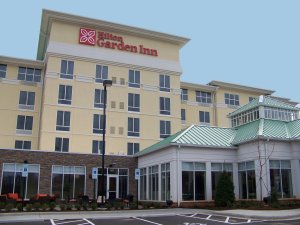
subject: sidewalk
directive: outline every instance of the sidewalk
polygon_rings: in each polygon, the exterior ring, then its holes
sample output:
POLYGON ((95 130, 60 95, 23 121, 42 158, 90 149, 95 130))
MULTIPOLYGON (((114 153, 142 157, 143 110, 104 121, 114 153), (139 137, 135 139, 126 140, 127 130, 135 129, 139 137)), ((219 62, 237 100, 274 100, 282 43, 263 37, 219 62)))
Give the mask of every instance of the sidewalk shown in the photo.
POLYGON ((197 209, 177 208, 170 209, 134 210, 96 211, 82 211, 60 212, 22 212, 0 213, 0 223, 7 222, 41 221, 45 220, 54 219, 72 219, 87 218, 91 219, 108 218, 126 218, 133 217, 154 216, 158 216, 182 214, 193 214, 195 213, 212 215, 220 215, 238 217, 252 218, 268 220, 293 219, 300 218, 300 209, 282 210, 228 210, 218 211, 197 209))

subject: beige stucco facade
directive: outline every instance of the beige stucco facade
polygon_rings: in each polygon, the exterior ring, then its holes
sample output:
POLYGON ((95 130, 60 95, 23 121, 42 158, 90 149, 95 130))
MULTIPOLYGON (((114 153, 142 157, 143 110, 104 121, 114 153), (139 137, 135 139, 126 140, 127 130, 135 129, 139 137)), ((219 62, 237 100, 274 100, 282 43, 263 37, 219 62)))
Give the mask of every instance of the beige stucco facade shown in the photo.
POLYGON ((180 81, 182 71, 179 54, 181 49, 190 39, 123 25, 56 12, 44 10, 42 19, 37 61, 0 57, 0 65, 6 65, 6 76, 0 79, 0 123, 3 128, 0 137, 0 148, 15 148, 15 140, 31 141, 31 149, 38 150, 55 151, 56 138, 69 138, 69 152, 78 153, 92 153, 93 140, 102 140, 102 135, 93 133, 93 114, 103 114, 103 108, 94 108, 95 89, 103 90, 103 84, 96 82, 96 65, 107 66, 108 70, 108 79, 113 79, 113 86, 108 88, 106 140, 106 154, 117 155, 127 155, 128 151, 127 147, 128 143, 138 143, 141 150, 161 140, 160 121, 170 121, 170 135, 192 124, 199 124, 199 111, 209 112, 210 120, 207 125, 229 127, 229 121, 226 116, 236 108, 224 103, 224 93, 239 95, 240 105, 248 103, 250 97, 272 94, 272 91, 219 82, 212 82, 208 85, 192 84, 180 81), (42 70, 42 77, 40 82, 27 82, 18 80, 18 73, 19 67, 37 68, 42 70), (79 35, 81 28, 95 31, 95 38, 99 37, 99 32, 106 33, 107 37, 91 45, 81 44, 79 35), (28 115, 33 116, 33 125, 31 133, 22 134, 16 130, 18 115, 28 115), (35 102, 33 110, 19 108, 20 91, 26 91, 35 92, 35 102), (57 111, 66 111, 71 113, 69 131, 63 131, 57 130, 57 111), (59 85, 72 86, 71 104, 58 104, 59 85), (61 78, 61 70, 62 60, 70 61, 74 63, 72 79, 61 78), (139 112, 128 111, 128 93, 138 94, 140 99, 139 106, 139 112), (128 118, 139 118, 139 133, 137 137, 128 136, 128 118), (129 70, 140 71, 140 88, 129 87, 129 70), (160 97, 170 98, 170 115, 164 115, 160 113, 160 97), (211 93, 211 101, 208 105, 196 101, 196 91, 211 93), (169 77, 170 83, 169 91, 160 91, 160 75, 165 75, 169 77), (181 89, 188 89, 188 100, 181 101, 181 89), (181 109, 186 109, 186 119, 182 122, 181 115, 181 109), (124 44, 120 50, 118 46, 121 38, 124 44))

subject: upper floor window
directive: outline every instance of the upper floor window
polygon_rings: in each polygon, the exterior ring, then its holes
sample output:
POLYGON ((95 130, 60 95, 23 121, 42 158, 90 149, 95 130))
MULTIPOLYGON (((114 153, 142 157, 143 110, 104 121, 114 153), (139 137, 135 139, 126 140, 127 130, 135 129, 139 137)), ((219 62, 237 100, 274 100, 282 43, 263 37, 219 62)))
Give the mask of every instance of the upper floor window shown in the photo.
POLYGON ((130 111, 139 112, 140 110, 140 95, 138 94, 128 93, 128 111, 130 111))
POLYGON ((57 137, 55 140, 55 151, 60 152, 68 152, 69 150, 69 138, 63 138, 57 137))
POLYGON ((57 111, 57 115, 56 130, 65 131, 69 131, 70 129, 70 116, 71 112, 67 111, 57 111))
POLYGON ((170 136, 171 134, 171 122, 169 121, 162 121, 161 119, 160 124, 160 138, 166 138, 170 136))
POLYGON ((101 83, 104 81, 102 80, 107 80, 108 78, 108 68, 107 66, 97 65, 96 66, 96 81, 97 83, 101 83))
POLYGON ((127 143, 127 155, 133 155, 137 153, 138 151, 139 153, 140 145, 139 143, 138 143, 127 143))
POLYGON ((238 106, 240 105, 239 99, 239 95, 225 93, 224 96, 225 100, 225 104, 229 105, 238 106))
POLYGON ((63 60, 61 62, 61 67, 60 78, 69 79, 73 79, 74 62, 73 61, 63 60))
POLYGON ((6 76, 7 65, 4 64, 0 64, 0 78, 5 78, 6 76))
POLYGON ((32 82, 40 82, 41 80, 41 69, 30 68, 24 67, 19 67, 18 76, 18 80, 22 80, 32 82))
POLYGON ((103 141, 95 140, 93 140, 92 147, 92 153, 95 154, 102 154, 102 151, 103 141))
POLYGON ((188 99, 188 90, 186 89, 181 89, 181 100, 183 101, 187 101, 188 99))
POLYGON ((104 106, 104 90, 99 89, 95 89, 94 105, 95 108, 103 108, 104 106))
POLYGON ((210 123, 210 116, 209 112, 201 111, 199 111, 199 119, 200 123, 210 123))
POLYGON ((181 109, 181 120, 184 121, 186 120, 186 110, 185 109, 181 109))
POLYGON ((170 115, 170 98, 162 97, 160 97, 160 114, 166 115, 170 115))
POLYGON ((60 104, 64 104, 71 105, 72 101, 72 86, 64 85, 59 85, 59 90, 58 103, 60 104))
POLYGON ((140 123, 139 118, 133 118, 129 117, 128 120, 128 136, 132 136, 139 137, 140 135, 140 123))
POLYGON ((170 76, 166 75, 160 75, 160 82, 159 80, 160 91, 170 92, 170 76))
POLYGON ((33 116, 18 115, 17 120, 17 130, 25 130, 32 131, 33 123, 33 116))
POLYGON ((129 70, 129 80, 128 84, 130 88, 131 87, 140 88, 140 71, 133 70, 129 70))
POLYGON ((291 110, 278 108, 270 107, 265 106, 264 109, 265 118, 267 119, 271 119, 285 121, 290 121, 297 120, 298 118, 298 111, 296 110, 291 110))
POLYGON ((212 97, 211 93, 207 92, 200 91, 196 91, 196 101, 202 103, 211 103, 212 101, 212 97))
POLYGON ((249 97, 249 102, 250 102, 255 99, 257 98, 253 97, 249 97))
POLYGON ((15 149, 17 149, 30 150, 31 148, 31 141, 16 140, 15 143, 15 149))
POLYGON ((103 134, 103 123, 104 115, 96 114, 94 114, 93 121, 93 133, 98 134, 103 134))
POLYGON ((28 109, 32 110, 34 109, 35 99, 35 92, 20 91, 19 104, 19 108, 24 109, 28 109))

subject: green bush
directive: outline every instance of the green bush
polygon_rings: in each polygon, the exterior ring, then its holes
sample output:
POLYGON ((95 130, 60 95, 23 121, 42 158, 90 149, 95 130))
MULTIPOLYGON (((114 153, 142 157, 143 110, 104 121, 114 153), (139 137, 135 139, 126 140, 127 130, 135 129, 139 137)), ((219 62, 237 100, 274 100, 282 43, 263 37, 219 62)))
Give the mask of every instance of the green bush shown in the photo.
POLYGON ((61 211, 65 211, 66 209, 66 204, 60 204, 60 207, 61 211))
POLYGON ((26 211, 32 211, 33 206, 31 205, 33 204, 27 204, 25 208, 26 208, 26 211))
POLYGON ((39 202, 35 202, 33 205, 33 208, 37 211, 39 211, 41 207, 41 204, 39 202))
POLYGON ((49 207, 52 212, 56 206, 56 203, 54 202, 50 202, 49 207))
POLYGON ((106 202, 108 203, 105 203, 105 208, 110 209, 112 208, 112 204, 110 202, 106 202))
POLYGON ((86 203, 85 202, 82 206, 84 210, 88 210, 89 205, 86 203))
POLYGON ((233 204, 235 200, 234 191, 234 186, 231 177, 225 172, 223 172, 220 176, 219 180, 217 184, 216 190, 215 201, 215 205, 218 207, 231 207, 233 204))
POLYGON ((129 204, 129 208, 132 209, 137 209, 137 205, 136 202, 132 202, 129 204))
POLYGON ((271 204, 275 204, 278 203, 278 194, 275 188, 272 188, 271 195, 271 204))
POLYGON ((18 203, 16 206, 17 210, 19 211, 23 211, 23 204, 22 203, 18 203))
POLYGON ((91 204, 91 206, 92 210, 96 210, 98 207, 97 202, 96 204, 95 202, 91 204))
POLYGON ((72 204, 66 204, 66 208, 68 211, 72 210, 73 206, 72 204))
POLYGON ((14 208, 13 204, 9 203, 7 205, 6 203, 5 209, 8 213, 9 212, 14 208))
POLYGON ((0 202, 0 209, 5 209, 6 204, 4 202, 0 202))
POLYGON ((44 203, 44 205, 43 203, 41 207, 43 211, 47 211, 49 207, 50 206, 46 203, 44 203))
POLYGON ((80 203, 76 203, 75 206, 75 207, 77 210, 81 210, 82 206, 80 203))

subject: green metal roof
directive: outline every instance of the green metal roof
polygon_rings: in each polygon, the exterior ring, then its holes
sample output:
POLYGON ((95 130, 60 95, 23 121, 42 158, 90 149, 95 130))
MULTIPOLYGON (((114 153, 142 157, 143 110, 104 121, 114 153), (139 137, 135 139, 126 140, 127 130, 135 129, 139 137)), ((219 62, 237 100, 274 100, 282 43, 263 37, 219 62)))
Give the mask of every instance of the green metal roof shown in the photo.
POLYGON ((134 155, 137 156, 141 156, 164 148, 173 145, 180 145, 202 147, 229 148, 232 148, 239 144, 249 141, 254 140, 259 137, 262 137, 274 139, 289 140, 294 139, 300 137, 300 119, 290 122, 266 119, 260 119, 240 126, 236 128, 228 128, 210 127, 197 125, 193 125, 188 128, 173 135, 151 146, 134 155))
POLYGON ((270 96, 263 96, 262 102, 259 101, 259 99, 255 99, 253 100, 249 103, 243 106, 242 106, 228 115, 230 117, 241 113, 257 107, 260 106, 264 106, 278 108, 286 109, 291 110, 295 110, 299 111, 300 109, 282 101, 275 99, 270 96))

